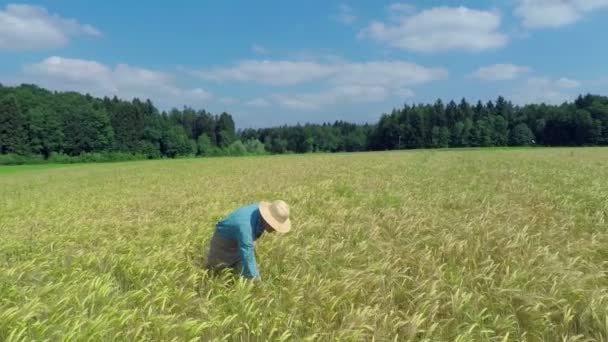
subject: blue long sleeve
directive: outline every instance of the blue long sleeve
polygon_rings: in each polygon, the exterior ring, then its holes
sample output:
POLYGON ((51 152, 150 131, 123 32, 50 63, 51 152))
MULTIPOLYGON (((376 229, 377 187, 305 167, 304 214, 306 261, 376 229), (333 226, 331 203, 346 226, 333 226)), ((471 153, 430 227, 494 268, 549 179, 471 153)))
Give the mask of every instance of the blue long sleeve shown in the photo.
POLYGON ((239 234, 238 244, 239 246, 239 251, 243 267, 242 275, 247 278, 255 278, 259 277, 259 272, 258 274, 254 250, 253 241, 251 234, 247 234, 247 232, 243 232, 243 234, 239 234))
POLYGON ((260 213, 257 204, 251 204, 237 210, 221 221, 217 225, 218 232, 223 237, 237 242, 239 251, 240 260, 242 264, 242 276, 249 278, 255 278, 259 277, 254 249, 254 241, 263 233, 263 229, 260 223, 260 213))

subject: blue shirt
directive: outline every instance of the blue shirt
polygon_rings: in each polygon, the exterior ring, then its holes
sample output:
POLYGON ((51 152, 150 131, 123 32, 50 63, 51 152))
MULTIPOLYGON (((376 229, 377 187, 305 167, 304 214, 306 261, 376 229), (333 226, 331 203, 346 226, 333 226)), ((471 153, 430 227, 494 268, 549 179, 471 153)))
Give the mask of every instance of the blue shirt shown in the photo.
POLYGON ((221 221, 217 223, 216 228, 218 232, 223 238, 236 241, 238 245, 241 261, 243 266, 242 275, 248 278, 255 278, 260 277, 257 269, 254 251, 253 241, 257 240, 262 234, 264 230, 261 223, 261 215, 259 209, 258 204, 251 204, 237 210, 221 221))

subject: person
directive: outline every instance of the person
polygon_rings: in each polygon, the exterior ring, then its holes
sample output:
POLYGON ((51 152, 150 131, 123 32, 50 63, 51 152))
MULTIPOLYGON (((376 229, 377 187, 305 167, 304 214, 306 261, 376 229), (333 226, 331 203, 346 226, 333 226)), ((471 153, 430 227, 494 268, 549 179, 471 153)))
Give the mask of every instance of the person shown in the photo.
POLYGON ((290 210, 288 204, 280 199, 272 202, 263 201, 259 203, 247 205, 235 211, 221 221, 217 223, 210 245, 207 262, 207 268, 213 271, 221 271, 226 268, 234 270, 244 277, 250 279, 261 280, 255 255, 256 243, 264 232, 272 233, 276 232, 283 234, 291 230, 290 210))

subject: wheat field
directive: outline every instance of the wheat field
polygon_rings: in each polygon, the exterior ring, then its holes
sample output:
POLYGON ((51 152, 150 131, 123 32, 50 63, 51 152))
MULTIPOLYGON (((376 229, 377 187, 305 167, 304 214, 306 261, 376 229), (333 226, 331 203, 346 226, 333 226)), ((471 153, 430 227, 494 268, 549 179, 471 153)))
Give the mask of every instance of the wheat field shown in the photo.
POLYGON ((608 341, 608 148, 544 149, 392 152, 169 160, 122 163, 0 169, 0 341, 132 341, 136 340, 195 341, 608 341), (280 198, 291 204, 293 231, 285 236, 263 235, 257 247, 262 283, 250 283, 228 273, 218 276, 209 275, 203 267, 214 223, 241 205, 280 198))

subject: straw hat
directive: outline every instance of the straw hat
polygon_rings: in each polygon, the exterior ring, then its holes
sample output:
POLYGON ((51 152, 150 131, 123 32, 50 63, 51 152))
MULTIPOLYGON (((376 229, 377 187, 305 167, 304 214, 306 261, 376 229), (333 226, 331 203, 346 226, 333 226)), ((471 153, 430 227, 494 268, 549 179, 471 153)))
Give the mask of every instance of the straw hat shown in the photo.
POLYGON ((289 216, 290 212, 289 207, 285 201, 278 200, 271 203, 271 202, 262 201, 259 205, 259 209, 262 217, 273 229, 280 233, 287 233, 291 228, 291 222, 289 216))

